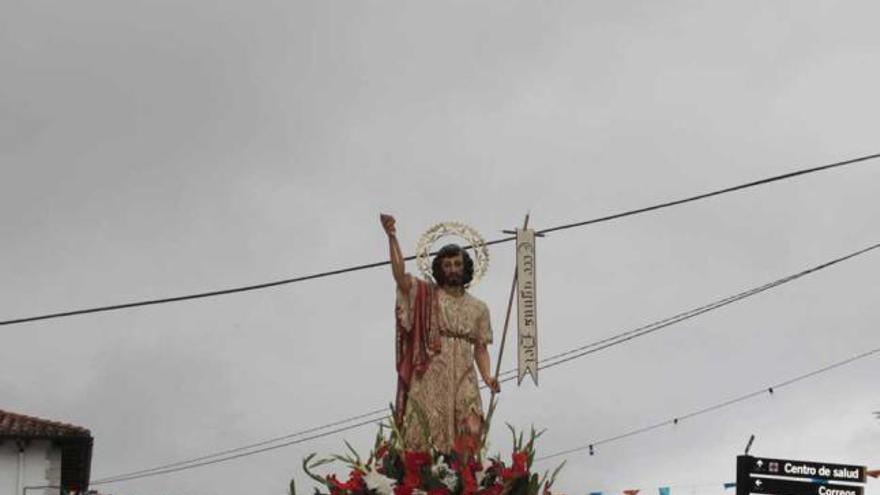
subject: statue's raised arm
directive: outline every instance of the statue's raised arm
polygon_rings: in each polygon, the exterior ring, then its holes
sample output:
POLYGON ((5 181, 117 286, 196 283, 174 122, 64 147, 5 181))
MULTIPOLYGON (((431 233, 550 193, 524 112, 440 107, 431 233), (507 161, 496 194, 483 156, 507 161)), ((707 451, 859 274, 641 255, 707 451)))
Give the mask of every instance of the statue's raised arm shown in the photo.
POLYGON ((384 214, 380 214, 380 220, 384 230, 388 236, 391 267, 393 276, 398 287, 404 294, 408 294, 412 283, 411 276, 405 272, 405 261, 400 249, 398 241, 396 237, 396 223, 395 219, 392 215, 384 214))

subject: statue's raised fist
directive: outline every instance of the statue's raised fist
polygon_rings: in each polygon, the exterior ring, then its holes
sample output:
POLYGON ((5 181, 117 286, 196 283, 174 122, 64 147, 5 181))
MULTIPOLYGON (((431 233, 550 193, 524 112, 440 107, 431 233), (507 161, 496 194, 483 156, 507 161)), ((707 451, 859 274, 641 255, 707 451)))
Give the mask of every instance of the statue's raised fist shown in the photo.
POLYGON ((396 235, 395 219, 392 215, 384 214, 380 214, 380 220, 385 231, 387 235, 391 236, 396 235))

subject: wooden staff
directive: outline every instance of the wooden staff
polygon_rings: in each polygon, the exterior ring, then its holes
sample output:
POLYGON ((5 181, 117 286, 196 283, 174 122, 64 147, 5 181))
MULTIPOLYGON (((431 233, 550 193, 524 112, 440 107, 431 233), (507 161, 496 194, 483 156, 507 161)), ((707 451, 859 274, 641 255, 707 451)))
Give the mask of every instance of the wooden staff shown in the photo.
MULTIPOLYGON (((513 301, 517 286, 517 271, 515 267, 506 314, 504 324, 502 338, 500 346, 498 358, 494 375, 495 382, 498 383, 498 380, 506 339, 512 308, 513 301)), ((495 391, 493 389, 491 392, 490 404, 488 409, 484 428, 482 433, 481 446, 485 444, 489 428, 494 411, 497 404, 495 391)), ((530 213, 527 213, 524 220, 523 231, 528 227, 530 213)))

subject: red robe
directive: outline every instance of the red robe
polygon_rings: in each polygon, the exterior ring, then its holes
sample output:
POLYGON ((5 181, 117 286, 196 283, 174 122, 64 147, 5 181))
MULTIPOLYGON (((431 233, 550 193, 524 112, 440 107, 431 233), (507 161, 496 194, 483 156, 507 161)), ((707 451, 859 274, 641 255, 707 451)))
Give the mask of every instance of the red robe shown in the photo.
POLYGON ((434 292, 436 286, 426 281, 412 276, 411 280, 415 285, 415 296, 412 308, 412 327, 408 332, 400 318, 400 310, 396 311, 396 367, 398 375, 398 383, 395 408, 395 421, 398 427, 402 427, 406 409, 408 392, 414 375, 418 378, 422 376, 430 363, 431 355, 440 351, 440 335, 435 323, 436 315, 432 320, 432 314, 439 310, 434 292))

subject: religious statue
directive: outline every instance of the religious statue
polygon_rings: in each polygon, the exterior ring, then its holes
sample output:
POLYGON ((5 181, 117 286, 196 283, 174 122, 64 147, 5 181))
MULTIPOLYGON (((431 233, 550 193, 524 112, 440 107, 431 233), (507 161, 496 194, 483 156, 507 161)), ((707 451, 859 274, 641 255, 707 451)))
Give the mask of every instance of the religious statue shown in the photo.
MULTIPOLYGON (((396 306, 396 363, 398 382, 394 421, 401 432, 406 449, 424 451, 433 448, 441 452, 450 452, 456 444, 478 445, 484 424, 483 410, 476 372, 493 393, 500 393, 499 383, 492 375, 487 345, 493 341, 488 306, 467 291, 474 278, 474 261, 465 249, 455 244, 449 244, 441 248, 431 263, 430 276, 415 277, 405 271, 405 261, 396 237, 395 218, 384 214, 379 217, 389 240, 391 268, 397 289, 396 306)), ((479 274, 486 270, 484 261, 479 267, 479 274)))

